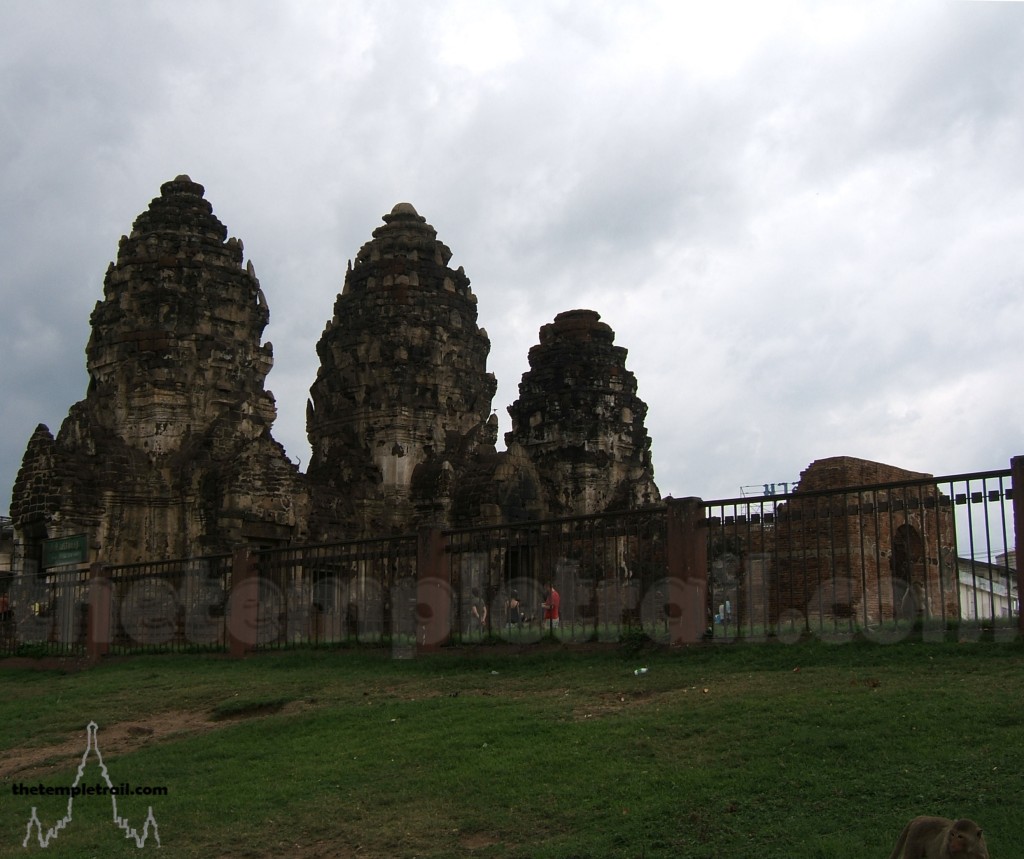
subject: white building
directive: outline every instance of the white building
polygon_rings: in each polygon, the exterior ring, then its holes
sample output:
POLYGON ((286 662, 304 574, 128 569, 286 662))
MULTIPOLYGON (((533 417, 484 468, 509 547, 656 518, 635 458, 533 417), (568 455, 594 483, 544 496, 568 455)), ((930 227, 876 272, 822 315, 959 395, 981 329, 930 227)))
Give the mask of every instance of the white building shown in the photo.
POLYGON ((995 563, 966 558, 958 558, 958 568, 960 615, 962 620, 980 620, 1016 617, 1020 610, 1015 564, 1015 549, 996 557, 995 563))

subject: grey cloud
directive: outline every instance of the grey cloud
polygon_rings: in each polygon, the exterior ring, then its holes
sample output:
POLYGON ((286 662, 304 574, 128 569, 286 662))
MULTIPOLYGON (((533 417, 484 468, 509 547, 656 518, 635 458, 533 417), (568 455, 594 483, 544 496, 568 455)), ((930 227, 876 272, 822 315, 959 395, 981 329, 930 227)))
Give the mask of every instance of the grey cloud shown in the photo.
POLYGON ((672 494, 732 495, 744 484, 793 479, 813 458, 845 453, 936 471, 1000 466, 1018 450, 1024 415, 1008 394, 1021 370, 1013 322, 1021 314, 1022 122, 1018 108, 1024 44, 1016 3, 782 5, 760 41, 750 32, 742 6, 732 7, 736 40, 722 46, 730 61, 708 71, 686 53, 661 49, 723 32, 673 4, 490 4, 467 11, 454 4, 261 4, 228 2, 76 5, 41 2, 0 7, 0 218, 0 287, 5 335, 0 341, 0 511, 4 510, 24 446, 38 421, 56 430, 70 405, 84 395, 88 317, 121 236, 166 180, 183 171, 205 186, 214 210, 253 260, 270 305, 275 364, 267 383, 279 402, 275 434, 295 459, 307 460, 303 406, 317 368, 314 346, 341 287, 346 264, 394 204, 407 199, 433 224, 472 280, 500 388, 493 404, 503 422, 539 327, 570 306, 593 306, 614 329, 646 401, 658 483, 672 494), (504 26, 515 40, 476 70, 472 51, 504 26), (855 26, 816 30, 832 14, 848 15, 855 26))

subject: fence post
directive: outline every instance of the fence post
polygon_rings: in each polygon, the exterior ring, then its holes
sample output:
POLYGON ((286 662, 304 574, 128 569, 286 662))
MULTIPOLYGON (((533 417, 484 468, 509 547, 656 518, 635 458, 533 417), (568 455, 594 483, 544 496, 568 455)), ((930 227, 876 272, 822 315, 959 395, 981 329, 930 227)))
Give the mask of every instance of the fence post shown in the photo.
POLYGON ((228 598, 228 609, 227 628, 230 657, 241 658, 253 650, 257 642, 259 602, 259 569, 256 557, 246 546, 233 551, 231 586, 228 598))
POLYGON ((435 526, 426 526, 419 529, 417 537, 417 570, 416 647, 418 653, 434 651, 447 644, 451 633, 451 615, 452 599, 450 569, 446 563, 445 552, 446 546, 443 532, 435 526))
POLYGON ((674 645, 698 643, 702 641, 708 625, 707 608, 708 571, 707 558, 707 544, 708 526, 703 499, 694 497, 669 500, 667 511, 667 581, 666 610, 669 616, 669 644, 674 645))
POLYGON ((1018 602, 1018 633, 1024 637, 1024 611, 1020 601, 1024 591, 1024 567, 1018 554, 1024 540, 1024 456, 1016 456, 1011 459, 1012 506, 1014 519, 1014 536, 1016 579, 1018 602))
POLYGON ((112 587, 105 574, 105 566, 100 563, 94 563, 90 566, 89 583, 89 606, 87 626, 87 656, 90 661, 94 662, 99 660, 108 653, 112 637, 112 615, 111 611, 112 597, 112 587))

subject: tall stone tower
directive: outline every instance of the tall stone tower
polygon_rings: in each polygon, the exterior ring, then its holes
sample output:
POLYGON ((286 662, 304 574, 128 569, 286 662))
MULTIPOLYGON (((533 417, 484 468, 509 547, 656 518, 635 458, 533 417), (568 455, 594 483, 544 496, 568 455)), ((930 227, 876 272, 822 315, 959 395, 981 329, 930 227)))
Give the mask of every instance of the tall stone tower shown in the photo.
POLYGON ((530 370, 524 374, 519 386, 519 398, 508 408, 513 428, 506 436, 507 446, 520 445, 537 469, 552 515, 580 515, 658 503, 661 497, 654 482, 649 439, 644 423, 647 407, 638 397, 635 376, 625 368, 627 349, 614 345, 614 332, 594 310, 572 310, 557 314, 553 322, 540 327, 540 342, 529 351, 530 370))
POLYGON ((44 425, 35 431, 13 491, 12 515, 28 547, 43 538, 86 532, 98 559, 114 563, 222 551, 243 541, 278 542, 299 538, 304 530, 306 497, 300 474, 269 433, 276 414, 273 396, 263 387, 272 363, 272 346, 260 342, 270 313, 251 264, 243 268, 243 247, 215 216, 201 186, 185 175, 163 184, 160 195, 135 221, 131 234, 120 241, 117 259, 106 271, 103 297, 91 316, 92 332, 86 351, 89 386, 85 399, 72 407, 55 440, 44 425))
POLYGON ((409 203, 400 203, 386 216, 348 268, 342 293, 337 296, 333 315, 316 346, 321 363, 307 407, 307 433, 313 451, 308 472, 314 497, 313 534, 320 538, 409 530, 418 523, 449 521, 453 483, 480 446, 494 448, 498 424, 490 409, 497 381, 485 368, 490 345, 486 332, 477 326, 476 300, 463 269, 450 269, 451 250, 436 238, 436 231, 409 203))

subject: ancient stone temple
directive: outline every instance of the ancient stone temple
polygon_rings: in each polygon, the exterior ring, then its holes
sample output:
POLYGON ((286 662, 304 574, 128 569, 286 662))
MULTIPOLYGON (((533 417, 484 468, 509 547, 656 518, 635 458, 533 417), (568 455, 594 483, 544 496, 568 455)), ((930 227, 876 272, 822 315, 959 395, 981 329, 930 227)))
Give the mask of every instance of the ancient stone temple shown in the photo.
POLYGON ((243 265, 243 247, 216 217, 202 186, 181 175, 165 185, 120 244, 91 319, 93 331, 86 350, 89 385, 85 399, 73 406, 56 437, 41 424, 30 439, 13 492, 12 523, 27 568, 39 564, 44 540, 85 534, 91 562, 122 563, 211 554, 251 544, 260 546, 354 539, 411 532, 423 525, 466 526, 635 507, 659 501, 644 422, 646 410, 611 329, 590 309, 565 312, 542 328, 514 406, 506 451, 496 450, 498 420, 491 407, 497 381, 486 367, 491 342, 477 323, 477 302, 463 268, 451 269, 452 252, 409 203, 397 204, 355 256, 316 350, 321 362, 307 404, 307 434, 313 451, 307 473, 301 474, 271 435, 276 403, 264 384, 272 363, 272 345, 261 340, 270 312, 251 264, 243 265))
POLYGON ((86 351, 89 385, 85 399, 72 407, 56 438, 42 424, 32 436, 14 488, 11 512, 30 562, 43 539, 86 533, 94 560, 118 563, 211 553, 245 542, 280 543, 303 538, 307 516, 305 488, 300 474, 271 435, 276 403, 263 384, 272 363, 272 345, 260 341, 270 313, 251 264, 243 266, 243 246, 216 217, 200 185, 181 175, 162 186, 161 193, 136 220, 130 235, 121 239, 116 260, 105 274, 104 295, 91 316, 92 332, 86 351))
POLYGON ((954 512, 951 500, 940 492, 930 475, 846 455, 813 461, 802 473, 798 488, 777 511, 775 524, 758 549, 772 562, 751 565, 751 593, 767 595, 768 605, 748 605, 743 610, 755 617, 767 616, 773 623, 787 617, 808 618, 812 625, 847 620, 874 625, 885 621, 958 616, 954 512))
POLYGON ((625 366, 627 349, 614 345, 614 332, 594 310, 573 310, 558 314, 553 322, 540 328, 540 342, 529 350, 530 369, 519 383, 519 398, 509 408, 513 429, 505 435, 508 446, 520 445, 539 474, 550 512, 557 516, 628 509, 659 502, 660 495, 653 479, 649 438, 644 423, 647 407, 637 395, 637 380, 625 366))
POLYGON ((316 349, 321 363, 307 409, 307 433, 313 451, 308 473, 314 492, 313 532, 320 537, 404 531, 419 523, 450 523, 454 487, 478 451, 493 453, 498 423, 491 409, 497 381, 485 368, 490 345, 486 332, 477 326, 477 302, 463 268, 450 269, 451 250, 437 239, 435 230, 408 202, 396 205, 349 266, 343 289, 316 349))

